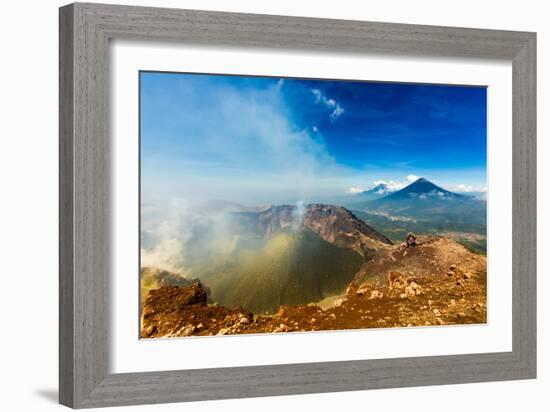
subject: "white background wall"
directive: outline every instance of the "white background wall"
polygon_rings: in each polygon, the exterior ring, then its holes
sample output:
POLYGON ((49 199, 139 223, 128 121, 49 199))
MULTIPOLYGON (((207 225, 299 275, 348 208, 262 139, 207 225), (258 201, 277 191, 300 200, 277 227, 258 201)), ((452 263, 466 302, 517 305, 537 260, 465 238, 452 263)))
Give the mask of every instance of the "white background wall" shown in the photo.
MULTIPOLYGON (((57 197, 58 55, 57 8, 65 3, 57 0, 13 1, 2 3, 0 86, 0 180, 1 184, 0 219, 0 274, 1 278, 0 301, 1 360, 0 371, 2 394, 0 405, 3 410, 39 411, 61 409, 57 404, 57 242, 57 197)), ((548 12, 543 1, 463 0, 459 2, 394 0, 363 2, 350 0, 299 2, 295 0, 259 1, 234 0, 142 1, 125 0, 127 4, 304 16, 532 31, 538 31, 538 120, 539 256, 538 262, 539 374, 538 380, 313 395, 134 407, 134 410, 161 411, 185 409, 189 411, 230 410, 248 411, 265 410, 305 410, 328 411, 337 409, 388 410, 450 411, 517 410, 541 411, 550 409, 550 363, 547 351, 550 334, 547 274, 550 268, 545 251, 550 247, 549 202, 549 189, 544 185, 550 169, 548 135, 550 124, 546 97, 550 92, 549 76, 550 30, 547 20, 548 12)))

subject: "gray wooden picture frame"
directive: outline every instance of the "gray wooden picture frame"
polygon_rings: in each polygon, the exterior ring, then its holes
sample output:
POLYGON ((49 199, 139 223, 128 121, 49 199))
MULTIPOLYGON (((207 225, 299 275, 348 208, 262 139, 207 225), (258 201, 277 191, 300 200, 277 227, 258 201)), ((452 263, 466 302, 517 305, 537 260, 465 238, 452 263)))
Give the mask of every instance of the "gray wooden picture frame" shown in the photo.
POLYGON ((62 404, 76 408, 282 395, 536 378, 536 33, 320 19, 77 3, 60 8, 60 274, 59 397, 62 404), (136 39, 236 46, 357 53, 380 53, 468 58, 493 58, 511 61, 513 66, 513 349, 509 352, 297 364, 118 374, 109 373, 108 317, 109 207, 109 43, 110 39, 136 39))

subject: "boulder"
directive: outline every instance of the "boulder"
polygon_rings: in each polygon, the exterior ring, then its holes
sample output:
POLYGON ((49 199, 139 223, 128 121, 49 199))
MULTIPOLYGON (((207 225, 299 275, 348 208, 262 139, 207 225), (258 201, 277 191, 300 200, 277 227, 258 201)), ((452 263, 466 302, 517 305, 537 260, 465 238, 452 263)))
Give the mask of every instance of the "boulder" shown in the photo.
POLYGON ((421 288, 419 285, 414 282, 412 282, 405 288, 405 292, 408 297, 413 297, 421 294, 422 293, 421 288))
POLYGON ((345 294, 348 295, 352 295, 352 294, 357 292, 358 288, 358 285, 352 282, 347 286, 345 294))
POLYGON ((395 288, 401 288, 407 285, 407 281, 404 275, 399 272, 395 271, 389 271, 387 276, 389 289, 391 290, 395 288))
POLYGON ((144 303, 144 313, 166 312, 168 310, 177 308, 183 306, 198 304, 202 306, 207 306, 207 293, 200 282, 196 282, 188 286, 183 287, 173 286, 166 286, 150 291, 144 303))
POLYGON ((384 295, 383 294, 382 292, 375 290, 373 290, 369 298, 370 299, 382 299, 384 295))
POLYGON ((368 292, 372 289, 370 285, 368 284, 364 284, 356 290, 356 294, 359 295, 364 295, 368 294, 368 292))

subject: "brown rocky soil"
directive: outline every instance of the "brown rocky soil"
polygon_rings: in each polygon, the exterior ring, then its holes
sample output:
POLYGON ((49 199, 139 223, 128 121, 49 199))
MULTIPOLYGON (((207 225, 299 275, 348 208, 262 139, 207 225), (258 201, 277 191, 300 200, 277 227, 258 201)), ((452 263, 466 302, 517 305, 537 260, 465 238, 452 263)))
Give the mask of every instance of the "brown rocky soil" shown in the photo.
POLYGON ((361 270, 355 277, 355 282, 360 284, 366 281, 370 283, 379 284, 385 283, 388 271, 393 270, 409 275, 419 276, 437 274, 446 274, 448 268, 452 265, 459 265, 465 272, 486 273, 486 257, 475 253, 452 239, 444 237, 430 236, 419 236, 416 240, 416 246, 408 246, 406 242, 394 246, 387 250, 382 250, 372 255, 370 259, 363 266, 361 270))
POLYGON ((240 308, 233 309, 207 304, 206 289, 199 282, 185 287, 170 286, 150 291, 145 301, 142 313, 142 326, 141 337, 146 338, 284 332, 443 325, 485 323, 487 318, 486 295, 486 258, 472 252, 452 240, 444 238, 427 237, 417 239, 417 244, 411 247, 406 244, 394 246, 389 255, 375 256, 362 268, 371 275, 366 282, 359 276, 342 295, 330 299, 330 303, 322 302, 317 304, 282 306, 276 314, 255 316, 240 308))
POLYGON ((142 323, 141 336, 145 338, 168 337, 199 335, 210 335, 217 334, 224 329, 231 328, 236 324, 244 323, 252 321, 253 315, 241 309, 231 309, 207 304, 207 294, 205 288, 198 282, 186 287, 169 286, 149 291, 142 310, 142 323))

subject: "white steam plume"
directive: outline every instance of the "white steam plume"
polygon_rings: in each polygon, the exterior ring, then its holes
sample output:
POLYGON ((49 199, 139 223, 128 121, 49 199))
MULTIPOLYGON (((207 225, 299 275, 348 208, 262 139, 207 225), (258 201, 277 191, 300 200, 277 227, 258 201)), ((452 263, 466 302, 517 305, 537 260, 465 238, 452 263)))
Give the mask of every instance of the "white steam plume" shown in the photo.
POLYGON ((304 202, 300 200, 296 202, 295 208, 293 212, 293 216, 292 231, 296 231, 302 226, 304 217, 306 212, 306 208, 304 202))

